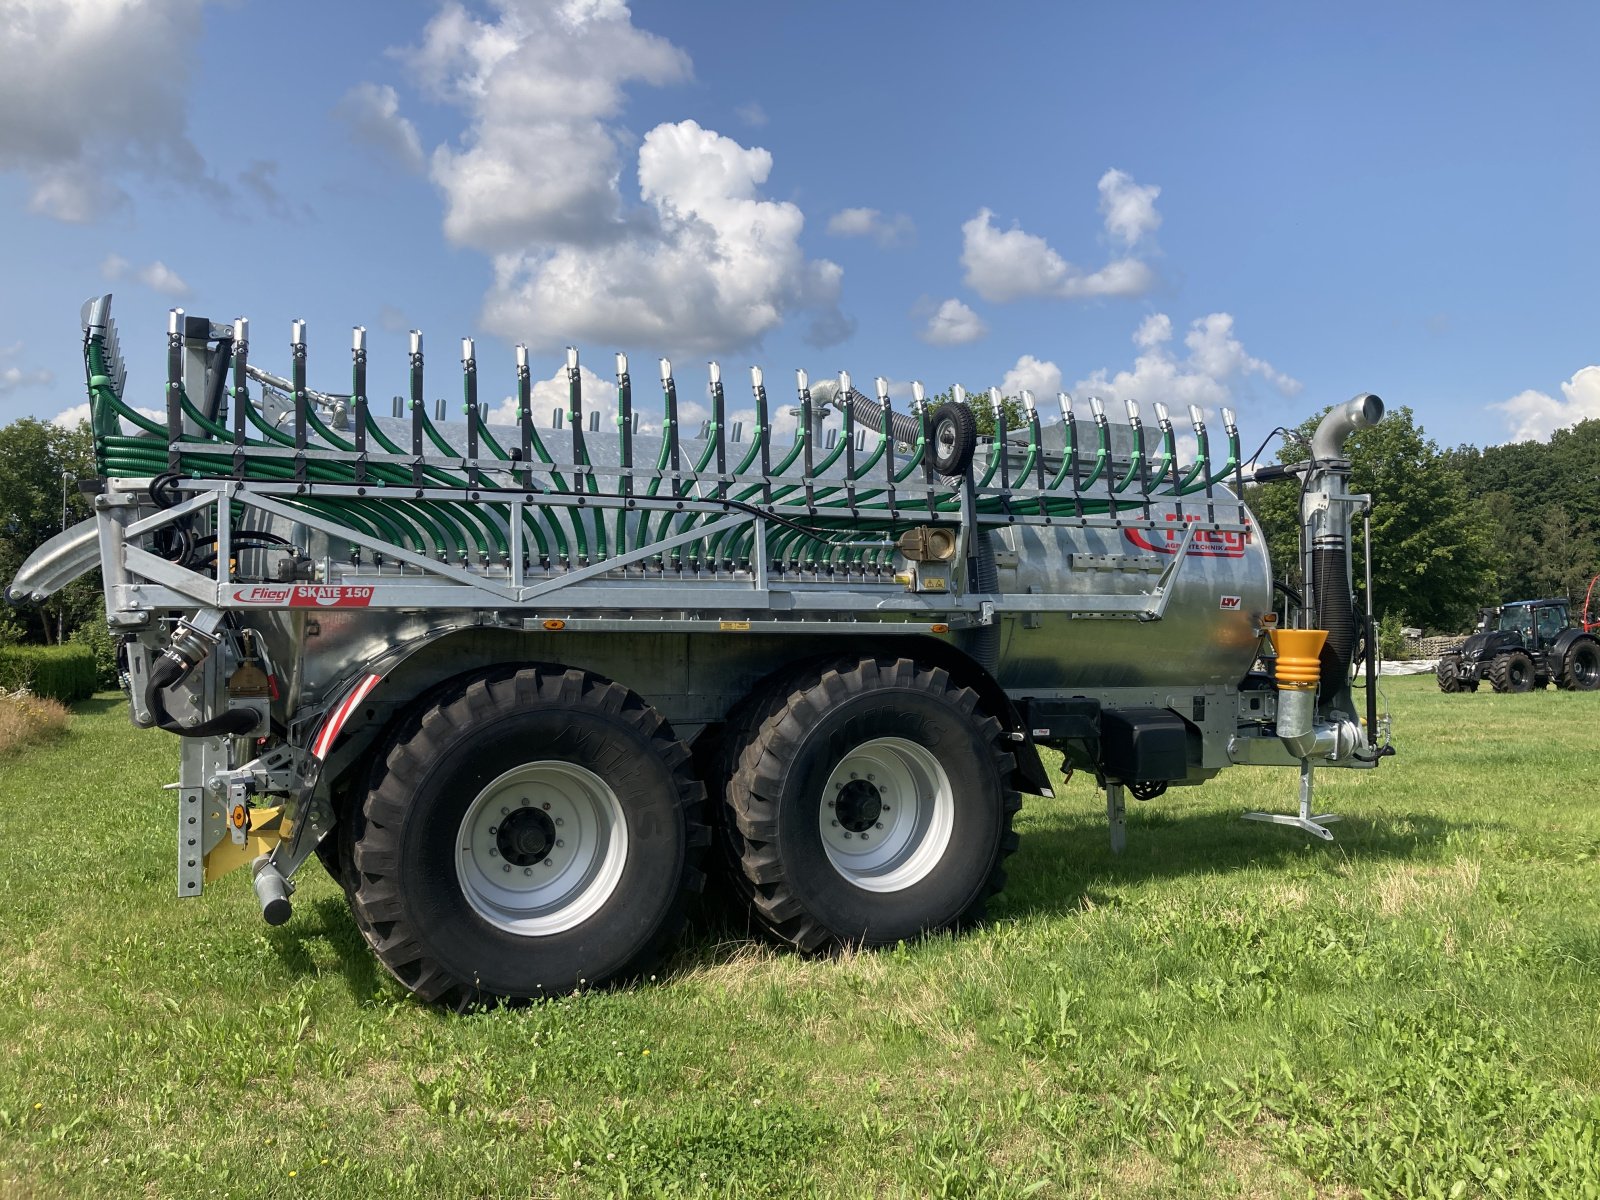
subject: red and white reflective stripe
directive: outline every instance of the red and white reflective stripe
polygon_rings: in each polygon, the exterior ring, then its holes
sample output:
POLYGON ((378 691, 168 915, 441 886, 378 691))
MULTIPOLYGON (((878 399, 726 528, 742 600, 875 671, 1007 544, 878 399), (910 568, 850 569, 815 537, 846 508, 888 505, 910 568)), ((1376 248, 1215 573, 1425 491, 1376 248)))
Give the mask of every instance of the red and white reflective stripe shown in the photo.
POLYGON ((328 752, 351 714, 382 678, 374 674, 368 674, 350 695, 335 708, 322 727, 312 748, 312 753, 318 760, 325 760, 328 752))

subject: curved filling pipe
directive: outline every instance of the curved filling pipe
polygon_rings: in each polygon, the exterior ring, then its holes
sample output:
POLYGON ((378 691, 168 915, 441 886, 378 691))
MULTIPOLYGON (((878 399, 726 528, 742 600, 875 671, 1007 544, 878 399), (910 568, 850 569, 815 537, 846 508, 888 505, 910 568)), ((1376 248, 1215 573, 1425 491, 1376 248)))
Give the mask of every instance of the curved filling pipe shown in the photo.
POLYGON ((1344 442, 1358 429, 1374 426, 1381 420, 1385 410, 1383 401, 1375 394, 1363 393, 1332 409, 1326 414, 1313 433, 1311 448, 1313 459, 1320 460, 1344 458, 1344 442))

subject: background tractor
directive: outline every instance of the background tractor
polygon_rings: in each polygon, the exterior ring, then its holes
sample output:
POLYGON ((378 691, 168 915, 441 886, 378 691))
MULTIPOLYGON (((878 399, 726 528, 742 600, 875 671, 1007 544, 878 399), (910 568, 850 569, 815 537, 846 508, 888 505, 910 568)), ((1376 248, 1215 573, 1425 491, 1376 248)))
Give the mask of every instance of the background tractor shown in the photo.
POLYGON ((1441 692, 1475 691, 1486 678, 1496 692, 1526 692, 1554 683, 1559 689, 1585 691, 1600 689, 1600 639, 1586 624, 1572 625, 1566 598, 1515 601, 1494 609, 1485 609, 1478 630, 1442 657, 1435 671, 1441 692))

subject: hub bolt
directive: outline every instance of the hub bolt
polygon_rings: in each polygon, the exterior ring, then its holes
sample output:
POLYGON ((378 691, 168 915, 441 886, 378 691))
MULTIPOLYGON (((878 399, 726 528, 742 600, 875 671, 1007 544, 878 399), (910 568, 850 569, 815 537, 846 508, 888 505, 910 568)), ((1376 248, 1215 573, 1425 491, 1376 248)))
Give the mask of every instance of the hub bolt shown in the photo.
POLYGON ((838 827, 839 823, 837 820, 830 820, 830 827, 838 827))
POLYGON ((511 864, 508 863, 503 866, 503 870, 508 873, 511 871, 511 864))
POLYGON ((550 858, 546 858, 542 864, 549 868, 552 864, 552 860, 550 858))
POLYGON ((560 826, 564 824, 564 820, 561 818, 555 818, 554 825, 560 826))
POLYGON ((882 822, 875 822, 875 828, 882 830, 883 826, 882 822))
POLYGON ((533 873, 531 867, 525 867, 524 872, 525 876, 531 876, 533 873))

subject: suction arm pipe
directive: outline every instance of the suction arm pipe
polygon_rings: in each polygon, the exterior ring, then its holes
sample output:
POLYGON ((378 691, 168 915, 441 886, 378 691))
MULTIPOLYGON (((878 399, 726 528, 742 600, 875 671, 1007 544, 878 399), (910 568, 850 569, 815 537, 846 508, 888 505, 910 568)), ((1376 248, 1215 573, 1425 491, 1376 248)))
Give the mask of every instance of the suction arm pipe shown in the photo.
POLYGON ((1357 429, 1375 426, 1384 414, 1384 403, 1376 394, 1362 393, 1329 411, 1318 425, 1312 437, 1311 452, 1314 460, 1343 459, 1345 442, 1357 429))

